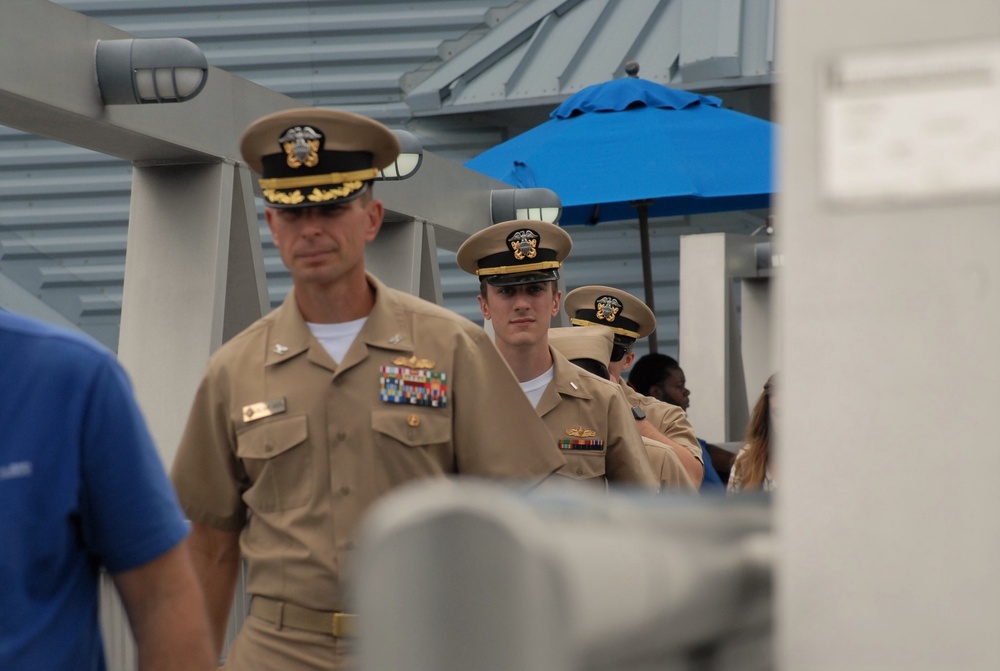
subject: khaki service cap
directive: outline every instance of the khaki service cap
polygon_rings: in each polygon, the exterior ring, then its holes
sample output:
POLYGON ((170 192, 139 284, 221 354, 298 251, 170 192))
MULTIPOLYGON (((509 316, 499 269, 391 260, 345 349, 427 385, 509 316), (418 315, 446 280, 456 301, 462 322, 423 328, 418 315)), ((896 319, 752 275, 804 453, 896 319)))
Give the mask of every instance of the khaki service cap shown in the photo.
POLYGON ((558 327, 550 329, 548 333, 548 341, 551 346, 570 360, 579 359, 591 359, 606 366, 610 363, 614 340, 614 332, 610 327, 602 326, 597 326, 593 328, 558 327))
POLYGON ((651 334, 655 328, 655 315, 643 301, 624 291, 612 287, 596 285, 590 285, 575 289, 567 294, 564 301, 564 309, 574 326, 608 326, 614 330, 616 347, 612 357, 612 361, 620 361, 638 338, 644 338, 651 334))
POLYGON ((532 220, 513 220, 492 225, 473 234, 458 248, 457 263, 462 270, 478 276, 493 286, 510 286, 533 283, 554 281, 559 278, 558 269, 571 250, 572 241, 568 233, 558 226, 547 222, 532 220))
POLYGON ((245 162, 261 177, 259 181, 267 205, 276 208, 293 208, 335 204, 359 197, 381 170, 392 163, 399 156, 400 146, 393 132, 377 121, 350 112, 315 108, 300 108, 277 112, 263 117, 249 125, 241 137, 240 150, 245 162))

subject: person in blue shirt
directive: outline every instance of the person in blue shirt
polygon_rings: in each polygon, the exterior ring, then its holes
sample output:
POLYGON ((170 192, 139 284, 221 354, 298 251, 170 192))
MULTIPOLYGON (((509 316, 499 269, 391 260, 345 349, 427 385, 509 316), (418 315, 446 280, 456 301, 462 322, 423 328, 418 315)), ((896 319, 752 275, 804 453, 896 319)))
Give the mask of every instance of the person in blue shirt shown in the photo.
MULTIPOLYGON (((646 395, 682 408, 686 412, 690 404, 690 392, 686 387, 686 376, 676 360, 669 356, 658 353, 649 353, 639 358, 633 366, 629 374, 628 382, 638 393, 646 395)), ((706 468, 700 488, 700 492, 713 491, 723 493, 734 456, 725 450, 698 438, 706 468)))
POLYGON ((105 660, 99 624, 99 575, 102 568, 109 572, 121 597, 135 637, 141 671, 215 669, 205 608, 184 540, 189 530, 123 370, 110 352, 81 335, 0 309, 0 486, 0 663, 4 671, 48 669, 104 670, 105 660))

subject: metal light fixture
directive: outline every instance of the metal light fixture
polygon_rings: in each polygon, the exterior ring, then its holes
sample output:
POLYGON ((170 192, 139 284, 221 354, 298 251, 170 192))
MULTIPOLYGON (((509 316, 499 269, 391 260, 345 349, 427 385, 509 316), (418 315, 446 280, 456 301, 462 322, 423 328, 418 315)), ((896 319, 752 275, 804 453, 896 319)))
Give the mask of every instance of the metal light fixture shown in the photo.
POLYGON ((188 100, 199 94, 207 82, 208 66, 206 57, 194 43, 180 38, 98 40, 96 48, 96 71, 99 90, 104 105, 113 105, 182 102, 188 100))
POLYGON ((562 209, 560 197, 553 191, 545 188, 529 188, 525 189, 514 189, 492 190, 491 195, 491 212, 493 224, 516 219, 528 219, 545 221, 551 223, 557 223, 561 215, 562 209))
POLYGON ((400 142, 401 152, 394 162, 379 172, 377 180, 388 181, 397 181, 407 179, 416 173, 422 163, 423 152, 421 143, 415 135, 405 130, 394 130, 392 131, 400 142))

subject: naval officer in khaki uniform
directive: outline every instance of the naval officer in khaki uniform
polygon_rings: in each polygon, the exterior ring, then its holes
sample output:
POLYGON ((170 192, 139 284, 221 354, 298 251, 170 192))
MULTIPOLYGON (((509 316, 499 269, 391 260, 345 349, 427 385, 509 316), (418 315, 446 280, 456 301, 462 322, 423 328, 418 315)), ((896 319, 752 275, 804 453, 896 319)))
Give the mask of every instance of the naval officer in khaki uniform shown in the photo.
MULTIPOLYGON (((562 327, 549 329, 549 343, 552 348, 562 354, 573 363, 610 382, 609 365, 614 345, 614 333, 611 328, 604 326, 594 326, 589 328, 562 327)), ((659 482, 661 493, 697 493, 697 489, 692 482, 678 456, 670 446, 643 435, 643 440, 649 460, 659 482)))
POLYGON ((639 394, 627 384, 622 375, 631 365, 635 357, 633 347, 636 339, 647 337, 655 328, 655 316, 645 303, 627 292, 608 286, 590 285, 575 289, 566 295, 565 310, 573 326, 608 326, 615 332, 614 346, 609 367, 612 381, 618 384, 635 416, 642 435, 666 444, 674 449, 696 487, 700 485, 705 472, 701 449, 691 425, 682 409, 654 398, 639 394))
POLYGON ((658 485, 629 409, 615 386, 579 368, 548 346, 548 332, 552 317, 559 313, 561 292, 557 288, 558 271, 572 245, 569 235, 558 226, 541 221, 515 220, 489 226, 468 238, 457 251, 457 263, 462 269, 480 278, 479 304, 484 318, 492 322, 496 345, 538 413, 552 433, 552 443, 561 449, 568 462, 558 474, 605 487, 606 483, 639 486, 655 491, 658 485))
POLYGON ((241 140, 242 156, 260 174, 268 226, 295 286, 282 305, 214 352, 193 404, 172 471, 172 480, 193 527, 190 543, 209 606, 217 645, 221 648, 241 555, 248 566, 247 591, 253 596, 249 616, 229 653, 225 666, 233 671, 339 669, 349 664, 354 616, 345 611, 345 580, 360 519, 381 494, 415 479, 461 474, 508 479, 530 488, 566 464, 483 329, 451 312, 387 287, 365 271, 364 252, 382 225, 383 206, 372 194, 372 179, 399 154, 396 137, 383 125, 361 116, 333 110, 297 109, 266 116, 248 127, 241 140))

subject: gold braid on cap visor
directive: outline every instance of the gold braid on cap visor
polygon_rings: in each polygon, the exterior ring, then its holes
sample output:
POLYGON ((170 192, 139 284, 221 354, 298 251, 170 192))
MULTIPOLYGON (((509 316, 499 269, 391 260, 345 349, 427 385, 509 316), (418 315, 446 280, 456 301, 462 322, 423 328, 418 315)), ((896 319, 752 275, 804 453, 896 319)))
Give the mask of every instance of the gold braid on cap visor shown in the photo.
POLYGON ((261 188, 265 190, 313 187, 336 184, 344 184, 355 181, 371 180, 378 176, 380 170, 375 167, 350 172, 334 173, 315 175, 261 179, 259 181, 261 188))
POLYGON ((357 171, 298 177, 259 179, 259 183, 267 202, 289 205, 297 205, 307 200, 313 203, 321 203, 347 196, 361 188, 366 180, 374 179, 380 171, 376 167, 357 171), (299 187, 314 187, 309 196, 304 196, 299 187), (329 189, 314 188, 332 184, 339 185, 329 189), (285 192, 277 189, 296 189, 293 191, 285 192))
POLYGON ((525 273, 540 270, 552 269, 561 267, 560 261, 544 261, 531 264, 527 264, 510 266, 504 266, 481 268, 476 271, 477 276, 481 276, 502 275, 518 273, 525 273))
POLYGON ((630 337, 637 339, 639 338, 639 333, 618 327, 611 327, 610 325, 599 322, 595 322, 576 318, 571 318, 570 321, 574 326, 607 326, 613 330, 617 334, 630 337))

